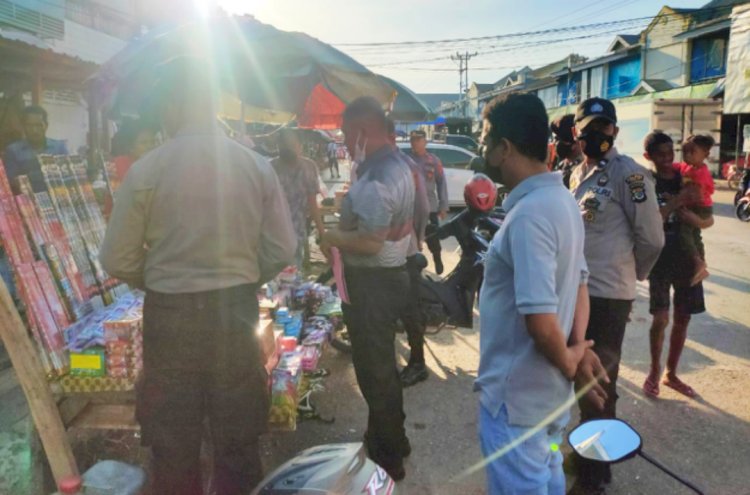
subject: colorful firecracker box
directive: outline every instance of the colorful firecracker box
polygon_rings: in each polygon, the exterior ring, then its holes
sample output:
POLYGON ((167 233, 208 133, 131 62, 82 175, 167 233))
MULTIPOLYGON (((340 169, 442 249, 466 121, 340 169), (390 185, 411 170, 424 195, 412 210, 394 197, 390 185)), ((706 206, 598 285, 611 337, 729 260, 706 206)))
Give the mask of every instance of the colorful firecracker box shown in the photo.
POLYGON ((296 430, 297 415, 298 389, 302 373, 301 362, 301 352, 295 351, 283 353, 277 366, 272 372, 271 405, 268 422, 276 428, 283 430, 292 431, 296 430))
POLYGON ((0 158, 0 198, 12 197, 13 194, 11 189, 10 182, 9 182, 4 164, 0 158))
POLYGON ((70 352, 70 374, 74 376, 101 377, 106 375, 106 365, 105 350, 100 347, 93 347, 77 352, 70 352))
POLYGON ((57 382, 65 393, 88 393, 111 392, 128 392, 134 390, 135 385, 133 380, 129 378, 112 378, 107 376, 95 377, 67 375, 60 378, 57 382))

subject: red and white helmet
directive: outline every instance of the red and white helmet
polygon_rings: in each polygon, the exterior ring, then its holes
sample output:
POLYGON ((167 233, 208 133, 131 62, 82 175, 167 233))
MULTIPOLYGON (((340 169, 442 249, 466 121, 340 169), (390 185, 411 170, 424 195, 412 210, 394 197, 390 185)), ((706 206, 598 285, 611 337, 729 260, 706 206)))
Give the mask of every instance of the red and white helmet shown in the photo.
POLYGON ((466 204, 471 208, 484 212, 490 211, 495 206, 497 197, 497 189, 495 184, 486 174, 478 173, 473 176, 466 184, 464 190, 464 196, 466 204))

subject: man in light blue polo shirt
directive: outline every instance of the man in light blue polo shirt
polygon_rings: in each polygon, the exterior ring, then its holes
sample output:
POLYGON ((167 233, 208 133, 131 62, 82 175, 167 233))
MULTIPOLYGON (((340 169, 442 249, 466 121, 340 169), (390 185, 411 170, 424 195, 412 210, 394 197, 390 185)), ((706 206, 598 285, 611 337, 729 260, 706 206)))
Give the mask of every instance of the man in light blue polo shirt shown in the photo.
POLYGON ((573 383, 579 364, 594 341, 583 341, 588 315, 587 269, 584 256, 584 227, 576 202, 564 186, 560 174, 548 172, 545 164, 548 134, 548 121, 544 104, 534 95, 512 95, 492 101, 484 111, 483 141, 488 168, 496 180, 513 189, 502 206, 508 211, 503 225, 491 243, 486 262, 485 277, 480 300, 480 365, 475 387, 480 393, 480 440, 487 468, 489 494, 564 494, 565 486, 561 455, 558 449, 574 398, 573 383))

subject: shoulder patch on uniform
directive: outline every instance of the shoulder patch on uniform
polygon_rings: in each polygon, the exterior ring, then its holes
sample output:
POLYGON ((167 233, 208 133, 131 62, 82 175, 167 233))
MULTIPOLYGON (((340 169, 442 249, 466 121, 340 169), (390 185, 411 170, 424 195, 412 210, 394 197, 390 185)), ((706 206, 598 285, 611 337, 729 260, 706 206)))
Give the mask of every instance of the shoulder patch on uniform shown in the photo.
POLYGON ((644 175, 636 173, 637 174, 632 174, 625 179, 626 183, 630 184, 635 183, 643 183, 644 179, 644 175))

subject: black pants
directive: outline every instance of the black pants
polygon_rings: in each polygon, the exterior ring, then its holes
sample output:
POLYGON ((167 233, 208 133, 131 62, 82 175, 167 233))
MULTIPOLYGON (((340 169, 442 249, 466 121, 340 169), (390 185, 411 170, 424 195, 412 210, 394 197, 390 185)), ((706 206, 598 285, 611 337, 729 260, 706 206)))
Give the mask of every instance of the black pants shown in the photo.
POLYGON ((429 214, 429 222, 426 233, 426 243, 430 252, 432 253, 434 260, 439 260, 441 255, 441 245, 439 237, 436 235, 429 235, 438 231, 439 223, 438 213, 434 212, 429 214))
MULTIPOLYGON (((608 397, 606 401, 604 411, 599 411, 584 400, 579 401, 582 422, 593 419, 616 418, 616 402, 618 398, 616 387, 621 356, 621 352, 627 321, 632 305, 632 301, 590 297, 590 317, 585 339, 593 339, 595 343, 593 349, 606 369, 610 380, 610 384, 602 384, 606 391, 608 397)), ((586 486, 593 487, 600 487, 610 467, 606 464, 593 461, 588 461, 579 457, 578 461, 580 482, 586 486)))
POLYGON ((374 460, 384 468, 399 466, 402 461, 402 447, 406 441, 404 420, 402 388, 396 364, 395 349, 395 328, 397 319, 403 314, 408 299, 403 296, 409 291, 408 275, 405 269, 357 268, 346 266, 345 271, 350 304, 343 304, 344 319, 347 326, 352 346, 352 359, 360 389, 368 405, 369 412, 367 434, 369 451, 374 460))
POLYGON ((410 355, 409 364, 422 364, 425 362, 424 357, 424 342, 425 324, 419 304, 419 290, 421 271, 417 263, 417 255, 407 257, 407 264, 406 266, 409 278, 409 301, 404 312, 401 317, 407 336, 410 349, 410 355))
POLYGON ((334 168, 336 172, 336 176, 340 176, 339 167, 339 163, 337 157, 333 156, 329 157, 329 162, 330 174, 333 178, 334 168))
POLYGON ((137 418, 141 425, 143 444, 152 446, 153 456, 154 493, 166 495, 200 495, 202 491, 199 457, 206 418, 208 423, 214 457, 214 481, 219 495, 247 494, 263 477, 257 437, 266 430, 269 405, 267 375, 261 361, 261 353, 255 331, 258 321, 257 289, 249 284, 225 290, 188 294, 147 293, 144 308, 144 372, 137 391, 137 418))

